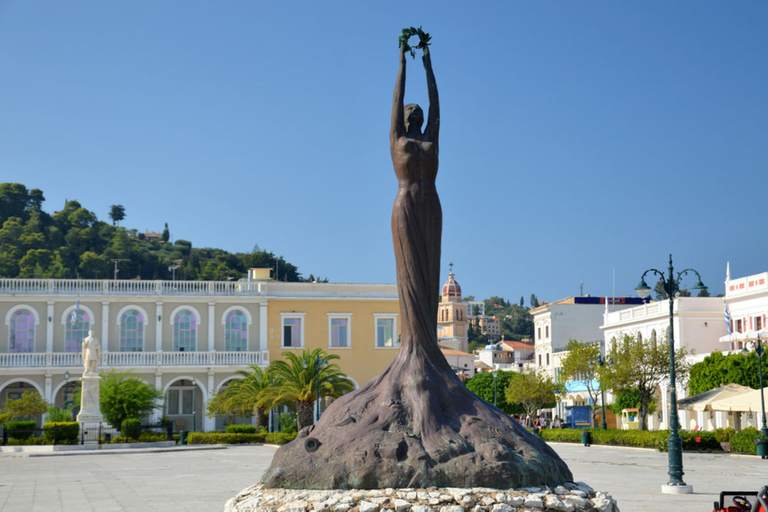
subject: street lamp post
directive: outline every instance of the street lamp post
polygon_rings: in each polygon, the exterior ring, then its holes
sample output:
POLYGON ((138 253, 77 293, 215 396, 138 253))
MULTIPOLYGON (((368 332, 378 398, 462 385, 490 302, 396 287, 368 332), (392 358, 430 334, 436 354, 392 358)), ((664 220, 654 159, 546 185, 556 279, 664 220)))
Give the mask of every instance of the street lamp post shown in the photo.
MULTIPOLYGON (((755 441, 757 455, 764 459, 768 457, 768 427, 766 424, 766 417, 763 385, 762 364, 762 357, 764 350, 759 331, 758 333, 755 347, 755 351, 758 357, 759 381, 761 401, 762 423, 761 433, 755 441)), ((745 350, 741 352, 747 352, 745 350)))
POLYGON ((669 302, 669 337, 670 363, 670 434, 668 440, 669 480, 668 484, 662 486, 662 492, 669 494, 685 494, 692 493, 692 487, 686 484, 683 480, 682 442, 679 433, 679 426, 677 406, 677 395, 676 390, 674 330, 673 322, 674 310, 674 300, 680 289, 679 285, 682 277, 690 272, 695 273, 698 279, 692 290, 706 290, 706 286, 702 283, 700 274, 696 270, 689 268, 677 273, 676 278, 670 253, 668 274, 665 278, 664 273, 656 269, 648 269, 642 274, 640 282, 636 288, 638 295, 642 298, 647 297, 650 293, 651 288, 647 285, 644 279, 649 272, 658 275, 669 302))
POLYGON ((70 375, 68 370, 64 373, 65 378, 64 399, 63 405, 63 409, 67 409, 68 395, 68 383, 69 377, 70 375))
MULTIPOLYGON (((605 392, 603 384, 600 378, 601 399, 602 413, 601 430, 607 430, 607 424, 605 410, 605 392)), ((597 360, 597 364, 602 372, 602 368, 605 364, 602 354, 598 354, 597 360)))
POLYGON ((497 377, 498 369, 494 368, 493 372, 494 384, 494 406, 497 406, 497 377))
POLYGON ((762 422, 761 434, 764 438, 768 437, 768 427, 766 424, 766 417, 764 395, 763 387, 762 360, 762 356, 764 351, 760 337, 760 335, 758 332, 757 339, 756 347, 755 349, 758 356, 759 370, 759 382, 761 393, 762 422))

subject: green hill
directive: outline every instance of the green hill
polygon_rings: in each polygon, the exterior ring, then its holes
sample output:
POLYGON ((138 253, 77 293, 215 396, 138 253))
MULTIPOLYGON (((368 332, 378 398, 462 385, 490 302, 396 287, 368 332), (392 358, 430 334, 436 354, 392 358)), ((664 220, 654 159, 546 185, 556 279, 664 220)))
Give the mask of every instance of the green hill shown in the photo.
MULTIPOLYGON (((175 271, 176 280, 225 280, 246 277, 248 268, 272 268, 278 271, 277 279, 281 281, 305 281, 295 266, 270 252, 258 250, 248 253, 231 253, 217 248, 194 248, 191 241, 180 240, 170 243, 168 228, 159 236, 155 234, 148 236, 137 231, 98 220, 96 215, 82 206, 78 201, 68 201, 62 211, 49 214, 42 210, 43 191, 15 183, 1 183, 0 191, 0 278, 69 278, 108 279, 114 276, 114 260, 118 260, 119 279, 172 279, 173 273, 170 267, 179 266, 175 271)), ((124 209, 116 204, 110 213, 115 223, 124 217, 124 209)), ((311 274, 308 281, 317 280, 311 274)))

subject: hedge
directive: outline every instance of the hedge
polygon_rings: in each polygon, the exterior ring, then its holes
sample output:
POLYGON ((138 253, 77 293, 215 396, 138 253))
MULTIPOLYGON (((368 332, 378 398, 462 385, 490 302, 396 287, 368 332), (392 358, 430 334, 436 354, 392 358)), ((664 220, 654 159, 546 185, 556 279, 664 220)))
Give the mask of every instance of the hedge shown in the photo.
POLYGON ((48 422, 43 425, 44 433, 44 437, 46 440, 58 443, 77 443, 80 429, 78 422, 48 422))
MULTIPOLYGON (((626 430, 612 429, 586 429, 592 433, 592 444, 639 447, 656 449, 660 451, 667 451, 667 440, 670 432, 666 430, 654 431, 626 430)), ((713 450, 720 451, 721 447, 714 432, 701 432, 679 431, 684 450, 713 450)), ((539 431, 539 436, 548 441, 580 443, 583 430, 577 429, 544 429, 539 431)))
POLYGON ((142 423, 139 418, 133 418, 129 417, 124 420, 121 425, 121 432, 122 436, 132 440, 138 440, 142 433, 141 427, 142 423))
POLYGON ((756 455, 755 439, 760 435, 760 431, 753 427, 748 427, 732 435, 730 442, 731 452, 750 454, 756 455))
POLYGON ((228 425, 225 429, 225 433, 235 433, 248 434, 252 434, 256 433, 256 427, 252 425, 228 425))
POLYGON ((25 440, 30 438, 37 427, 37 422, 33 420, 18 420, 14 421, 9 421, 5 423, 5 430, 8 434, 8 437, 12 439, 25 440))
POLYGON ((279 432, 271 433, 265 433, 261 432, 252 434, 228 433, 207 433, 193 432, 188 435, 187 440, 187 444, 249 444, 254 443, 285 444, 296 438, 296 434, 292 433, 291 434, 279 432))

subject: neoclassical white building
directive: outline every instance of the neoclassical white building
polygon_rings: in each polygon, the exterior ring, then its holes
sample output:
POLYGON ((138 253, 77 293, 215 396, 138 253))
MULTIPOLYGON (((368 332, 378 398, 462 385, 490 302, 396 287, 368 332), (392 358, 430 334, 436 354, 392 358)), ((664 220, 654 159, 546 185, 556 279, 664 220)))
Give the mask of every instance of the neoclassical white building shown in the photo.
POLYGON ((82 373, 81 341, 91 329, 102 344, 100 371, 130 371, 162 391, 165 398, 161 414, 183 423, 186 430, 217 430, 223 428, 223 419, 205 418, 205 405, 210 397, 235 377, 234 372, 252 365, 266 366, 271 359, 282 357, 283 352, 319 348, 340 356, 339 366, 360 386, 387 367, 399 345, 397 289, 394 284, 277 283, 252 272, 250 280, 233 282, 34 279, 0 279, 0 316, 6 325, 0 332, 0 403, 33 389, 59 408, 82 373))
MULTIPOLYGON (((711 352, 724 349, 719 338, 728 333, 723 318, 723 299, 708 297, 678 297, 673 302, 673 321, 675 348, 686 347, 693 352, 691 362, 698 362, 711 352)), ((667 344, 670 321, 669 300, 662 300, 619 311, 605 313, 602 327, 607 350, 624 335, 636 336, 642 340, 667 344)), ((668 383, 661 384, 660 401, 655 415, 649 415, 649 428, 654 430, 668 428, 669 405, 668 400, 668 383)), ((692 429, 697 426, 706 427, 710 421, 724 425, 724 417, 717 418, 707 412, 694 413, 680 410, 679 415, 681 428, 692 429)), ((686 386, 678 385, 677 399, 686 397, 686 386)))

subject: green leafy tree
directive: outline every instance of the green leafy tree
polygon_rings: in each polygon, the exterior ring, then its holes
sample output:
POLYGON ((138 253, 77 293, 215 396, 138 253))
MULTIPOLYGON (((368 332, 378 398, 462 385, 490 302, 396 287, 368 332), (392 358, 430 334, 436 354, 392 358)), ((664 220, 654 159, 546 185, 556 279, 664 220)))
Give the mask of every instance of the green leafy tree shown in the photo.
MULTIPOLYGON (((639 424, 641 430, 647 430, 647 417, 653 397, 657 391, 661 382, 667 379, 670 374, 669 344, 665 342, 641 341, 634 336, 625 335, 613 344, 607 356, 612 360, 614 364, 604 366, 605 381, 610 388, 619 392, 633 387, 640 393, 639 414, 639 424)), ((685 347, 675 350, 675 361, 676 377, 680 382, 684 382, 688 375, 690 368, 687 358, 689 351, 685 347)))
POLYGON ((28 190, 24 185, 16 183, 2 183, 0 186, 0 225, 8 219, 12 217, 18 217, 22 219, 28 218, 30 209, 34 207, 38 210, 41 210, 41 206, 44 199, 42 191, 38 189, 28 190))
POLYGON ((598 376, 599 368, 596 363, 597 358, 601 351, 601 347, 599 343, 582 343, 576 340, 571 339, 565 347, 567 354, 561 361, 561 367, 559 375, 561 382, 572 381, 582 381, 584 382, 592 404, 596 404, 600 388, 594 386, 594 381, 598 376))
POLYGON ((114 225, 116 225, 125 218, 125 209, 123 205, 111 205, 109 215, 114 225))
POLYGON ((80 275, 86 278, 97 279, 104 279, 109 277, 110 263, 108 259, 105 255, 96 253, 91 251, 86 251, 81 258, 81 262, 79 266, 80 275))
POLYGON ((161 238, 163 242, 169 242, 170 238, 170 234, 169 229, 167 221, 164 226, 164 227, 161 238))
MULTIPOLYGON (((690 371, 689 389, 692 396, 718 387, 722 385, 733 383, 751 387, 759 390, 759 366, 757 354, 753 351, 747 354, 739 353, 724 355, 718 351, 714 351, 700 362, 693 365, 690 371)), ((768 368, 768 351, 763 352, 763 369, 768 368)))
MULTIPOLYGON (((518 375, 514 372, 498 371, 496 378, 496 399, 497 407, 508 414, 519 414, 523 412, 523 408, 519 404, 507 402, 505 391, 508 386, 511 379, 518 375)), ((481 398, 492 404, 494 401, 494 379, 493 374, 490 370, 489 372, 478 373, 464 382, 467 388, 481 398)))
POLYGON ((211 417, 223 415, 231 417, 249 417, 254 415, 256 420, 256 427, 267 426, 268 412, 267 408, 257 405, 265 390, 272 385, 272 377, 269 373, 257 365, 250 365, 249 371, 241 370, 234 372, 240 379, 230 381, 227 386, 218 393, 209 401, 207 415, 211 417))
POLYGON ((11 419, 33 419, 38 416, 46 413, 51 406, 37 391, 28 391, 23 393, 20 398, 6 400, 5 405, 1 411, 11 419))
MULTIPOLYGON (((624 389, 617 393, 614 403, 606 406, 608 408, 615 414, 620 415, 624 409, 638 408, 639 409, 642 402, 642 397, 638 388, 633 387, 624 389)), ((655 413, 657 406, 657 402, 655 396, 653 396, 650 401, 648 412, 650 414, 655 413)))
POLYGON ((344 374, 340 370, 338 365, 329 361, 340 359, 338 355, 328 354, 319 348, 312 351, 306 350, 299 354, 291 352, 283 353, 284 360, 273 361, 269 366, 269 372, 275 375, 275 385, 265 389, 255 405, 269 409, 281 404, 294 403, 296 410, 299 430, 314 423, 313 412, 318 389, 321 397, 326 396, 335 398, 354 390, 354 383, 344 374))
POLYGON ((537 297, 536 294, 531 294, 530 299, 530 304, 531 308, 535 308, 539 307, 539 302, 537 297))
POLYGON ((150 413, 160 407, 160 402, 164 395, 152 385, 145 382, 139 377, 130 373, 123 373, 109 372, 103 375, 100 384, 100 409, 106 421, 113 425, 121 425, 126 418, 139 418, 150 413))
POLYGON ((558 396, 564 393, 564 388, 562 384, 553 382, 549 374, 543 371, 529 371, 517 374, 510 381, 505 391, 505 396, 508 403, 515 403, 521 405, 527 417, 533 417, 541 408, 550 408, 555 406, 557 401, 558 396))

